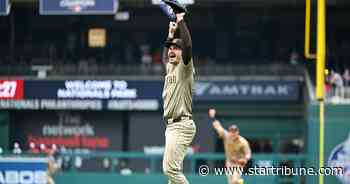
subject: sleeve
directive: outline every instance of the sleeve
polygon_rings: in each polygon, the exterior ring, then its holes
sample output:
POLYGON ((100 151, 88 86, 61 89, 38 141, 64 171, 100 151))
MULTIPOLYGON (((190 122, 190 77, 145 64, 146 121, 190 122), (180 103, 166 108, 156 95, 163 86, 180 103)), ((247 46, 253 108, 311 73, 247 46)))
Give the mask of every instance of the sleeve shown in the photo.
POLYGON ((251 150, 249 143, 245 138, 244 140, 244 145, 243 149, 246 159, 249 160, 251 159, 251 153, 252 155, 251 150))
POLYGON ((223 133, 222 138, 225 139, 228 137, 228 133, 226 129, 223 131, 223 133))
POLYGON ((216 120, 218 119, 213 118, 211 119, 212 125, 217 133, 219 137, 220 138, 225 139, 227 136, 227 132, 222 126, 220 122, 221 121, 216 120))
POLYGON ((179 36, 181 40, 182 38, 184 45, 183 52, 183 56, 184 64, 186 65, 191 61, 192 57, 192 41, 190 33, 184 20, 183 20, 179 22, 178 23, 179 36))
POLYGON ((162 59, 163 64, 167 64, 168 62, 168 58, 169 60, 168 55, 168 48, 164 46, 163 48, 162 59))
POLYGON ((168 49, 165 45, 165 43, 171 41, 176 38, 179 38, 180 32, 178 28, 175 32, 174 37, 172 38, 167 37, 169 38, 167 38, 164 44, 162 56, 162 60, 163 64, 167 64, 168 62, 168 58, 169 60, 168 55, 168 49))

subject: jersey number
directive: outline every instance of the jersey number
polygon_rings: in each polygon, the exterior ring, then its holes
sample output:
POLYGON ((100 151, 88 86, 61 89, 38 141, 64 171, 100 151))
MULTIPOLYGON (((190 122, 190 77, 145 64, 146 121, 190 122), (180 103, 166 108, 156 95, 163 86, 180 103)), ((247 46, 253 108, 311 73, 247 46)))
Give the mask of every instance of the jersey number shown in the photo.
POLYGON ((167 79, 166 79, 169 84, 173 84, 176 83, 176 76, 168 76, 167 79))

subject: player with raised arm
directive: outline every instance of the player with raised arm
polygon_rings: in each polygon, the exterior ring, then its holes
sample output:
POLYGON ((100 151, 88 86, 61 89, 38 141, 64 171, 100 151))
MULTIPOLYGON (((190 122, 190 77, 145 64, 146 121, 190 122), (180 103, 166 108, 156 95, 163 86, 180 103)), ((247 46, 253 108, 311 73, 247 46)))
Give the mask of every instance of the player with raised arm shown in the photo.
POLYGON ((210 108, 208 114, 212 121, 212 124, 217 133, 224 143, 225 155, 226 159, 225 162, 225 166, 233 171, 228 177, 228 184, 243 184, 243 179, 241 179, 241 175, 244 167, 251 158, 251 150, 248 141, 244 137, 240 136, 239 130, 236 125, 232 125, 226 130, 216 118, 216 109, 210 108), (236 169, 230 169, 235 167, 236 169))
POLYGON ((165 148, 163 160, 163 172, 168 178, 170 184, 189 184, 183 173, 183 161, 187 151, 195 135, 196 129, 195 123, 192 119, 192 98, 194 82, 194 68, 192 56, 192 43, 190 34, 184 19, 186 12, 177 2, 171 1, 166 1, 176 14, 176 22, 170 22, 168 37, 165 43, 165 47, 163 53, 163 63, 165 64, 166 72, 163 93, 163 117, 166 124, 165 141, 165 148))

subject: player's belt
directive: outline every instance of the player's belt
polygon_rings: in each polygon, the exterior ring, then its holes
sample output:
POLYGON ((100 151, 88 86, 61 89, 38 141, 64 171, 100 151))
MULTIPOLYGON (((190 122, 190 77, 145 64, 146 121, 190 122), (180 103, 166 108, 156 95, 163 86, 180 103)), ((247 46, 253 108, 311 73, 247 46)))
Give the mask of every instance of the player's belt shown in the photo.
POLYGON ((167 120, 167 124, 169 124, 181 121, 182 120, 190 120, 193 118, 190 116, 180 116, 180 117, 173 119, 175 118, 170 118, 167 120))

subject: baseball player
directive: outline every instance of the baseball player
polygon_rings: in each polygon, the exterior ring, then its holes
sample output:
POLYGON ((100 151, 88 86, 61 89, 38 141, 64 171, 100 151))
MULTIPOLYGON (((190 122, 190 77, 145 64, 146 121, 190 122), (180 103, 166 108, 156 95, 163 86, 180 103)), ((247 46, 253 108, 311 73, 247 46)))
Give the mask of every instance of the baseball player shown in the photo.
POLYGON ((209 109, 209 116, 213 121, 212 125, 224 143, 225 154, 226 158, 225 164, 227 168, 237 168, 237 170, 233 169, 230 171, 235 171, 228 175, 228 184, 242 184, 244 179, 241 179, 241 172, 240 172, 251 158, 251 150, 248 141, 239 134, 239 128, 235 125, 231 125, 228 130, 224 129, 219 121, 215 119, 216 113, 216 109, 209 109))
POLYGON ((194 83, 194 68, 192 56, 192 43, 190 34, 184 19, 185 13, 176 13, 176 22, 170 22, 168 36, 163 53, 163 60, 166 70, 165 82, 162 96, 164 112, 163 116, 166 123, 165 140, 165 148, 163 160, 163 172, 168 178, 170 184, 189 184, 183 173, 183 161, 186 154, 187 150, 193 139, 196 131, 196 127, 194 122, 192 119, 192 91, 194 83))

